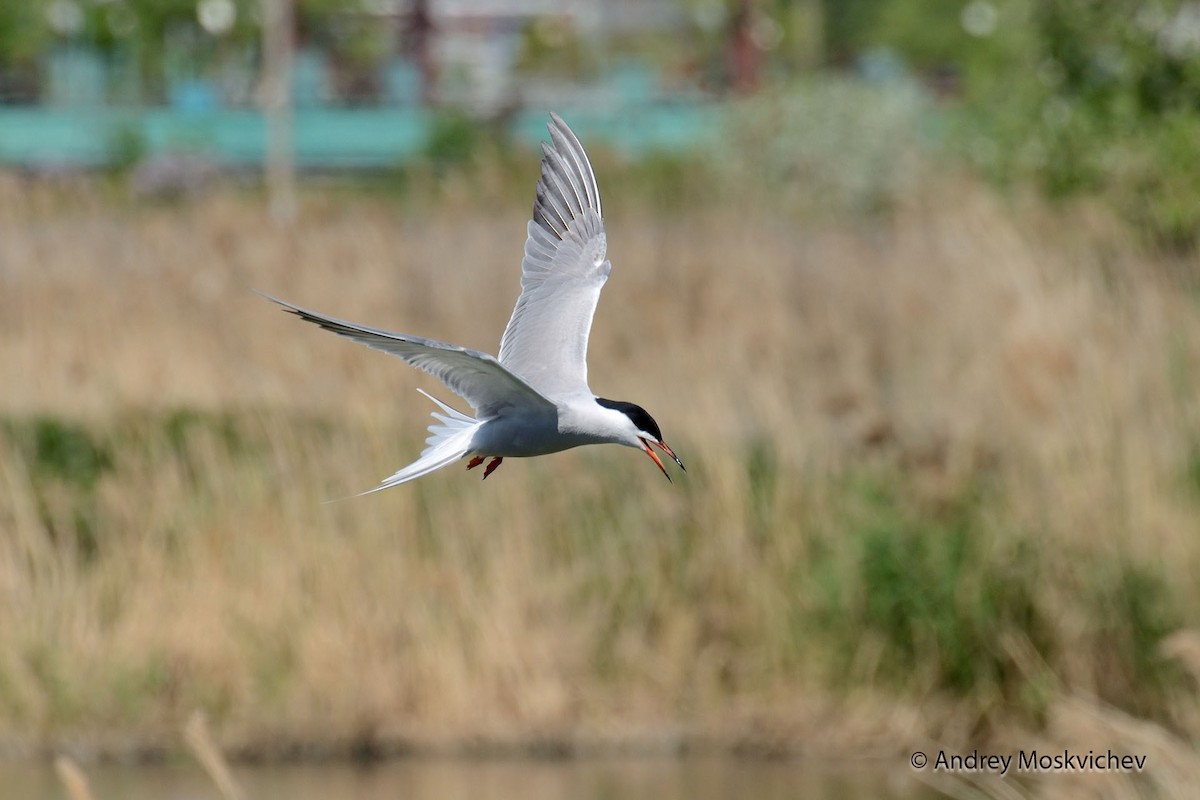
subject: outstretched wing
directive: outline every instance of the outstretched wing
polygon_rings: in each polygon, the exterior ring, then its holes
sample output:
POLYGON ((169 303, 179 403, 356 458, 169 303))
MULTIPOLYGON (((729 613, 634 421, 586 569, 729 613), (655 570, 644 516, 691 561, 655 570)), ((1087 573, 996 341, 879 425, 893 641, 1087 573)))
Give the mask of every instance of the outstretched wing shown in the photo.
POLYGON ((591 392, 587 383, 586 355, 589 333, 600 292, 612 267, 605 258, 606 244, 599 193, 591 165, 577 137, 555 113, 548 127, 553 144, 542 143, 544 156, 522 262, 521 294, 501 340, 499 362, 547 397, 591 392))
POLYGON ((480 419, 489 419, 510 408, 529 410, 543 408, 550 410, 555 408, 553 403, 503 366, 492 355, 430 339, 385 331, 324 316, 267 295, 263 295, 306 321, 374 348, 400 357, 408 363, 434 376, 471 405, 480 419))

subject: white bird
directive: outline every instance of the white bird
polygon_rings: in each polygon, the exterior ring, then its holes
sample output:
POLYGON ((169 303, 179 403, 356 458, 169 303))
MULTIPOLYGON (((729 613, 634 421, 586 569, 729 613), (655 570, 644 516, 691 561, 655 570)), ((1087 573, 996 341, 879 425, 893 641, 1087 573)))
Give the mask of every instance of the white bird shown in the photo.
POLYGON ((534 457, 588 444, 614 443, 644 450, 670 480, 666 468, 651 446, 658 447, 683 468, 681 460, 664 441, 657 422, 639 405, 597 397, 588 386, 586 356, 589 333, 600 292, 610 272, 600 198, 592 167, 578 138, 558 115, 552 113, 549 128, 552 144, 542 142, 543 157, 531 221, 527 225, 520 294, 501 341, 499 357, 430 339, 377 329, 331 318, 267 296, 304 320, 400 358, 435 377, 470 404, 477 416, 463 414, 423 391, 440 409, 419 459, 387 478, 367 493, 401 485, 469 456, 468 470, 491 458, 484 472, 485 480, 506 457, 534 457))

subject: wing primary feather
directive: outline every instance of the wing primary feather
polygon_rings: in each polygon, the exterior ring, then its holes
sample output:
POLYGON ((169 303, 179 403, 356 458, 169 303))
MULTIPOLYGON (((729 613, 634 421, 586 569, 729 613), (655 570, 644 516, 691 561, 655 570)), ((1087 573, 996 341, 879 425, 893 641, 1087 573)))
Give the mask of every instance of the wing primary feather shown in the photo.
MULTIPOLYGON (((563 237, 565 228, 561 220, 555 218, 552 214, 552 209, 541 199, 540 192, 539 197, 534 207, 534 217, 544 229, 552 233, 560 239, 563 237), (563 230, 559 230, 559 225, 562 225, 563 230)), ((539 190, 544 190, 543 186, 539 185, 539 190)))
POLYGON ((562 226, 558 232, 560 239, 564 235, 568 228, 573 215, 556 204, 555 190, 556 186, 554 179, 552 166, 550 162, 553 151, 543 142, 544 157, 542 162, 541 177, 538 182, 536 194, 536 201, 556 214, 562 226))
POLYGON ((552 125, 549 130, 555 147, 552 153, 556 164, 567 179, 571 186, 572 191, 579 204, 578 213, 582 213, 583 209, 594 206, 587 190, 587 175, 590 170, 586 162, 582 163, 572 149, 569 141, 564 138, 552 125), (576 184, 576 178, 582 179, 582 183, 576 184))
POLYGON ((555 173, 549 173, 548 178, 548 189, 552 189, 545 195, 559 217, 564 220, 566 230, 570 230, 570 223, 575 221, 578 215, 570 206, 561 181, 555 173))
POLYGON ((570 228, 570 224, 576 216, 571 210, 566 202, 563 187, 557 176, 552 172, 547 171, 543 176, 544 186, 546 190, 541 196, 543 200, 554 212, 563 223, 564 234, 570 228))
POLYGON ((547 196, 550 191, 544 180, 539 180, 536 189, 536 198, 534 206, 534 219, 558 239, 563 239, 568 226, 561 213, 556 210, 547 196))
POLYGON ((575 163, 581 176, 585 179, 585 191, 588 195, 589 204, 602 216, 602 209, 599 191, 595 176, 582 144, 574 133, 556 113, 551 112, 551 119, 554 124, 550 129, 551 138, 555 138, 556 129, 566 143, 566 151, 575 163))
POLYGON ((576 180, 577 167, 567 161, 566 157, 557 149, 547 155, 553 160, 555 168, 555 178, 565 201, 567 202, 573 217, 581 216, 585 209, 589 207, 586 197, 586 193, 582 191, 576 180))
POLYGON ((574 221, 582 212, 572 204, 572 196, 569 192, 567 186, 564 182, 562 174, 556 170, 547 170, 545 177, 547 184, 547 188, 553 189, 549 196, 561 216, 568 220, 574 221))

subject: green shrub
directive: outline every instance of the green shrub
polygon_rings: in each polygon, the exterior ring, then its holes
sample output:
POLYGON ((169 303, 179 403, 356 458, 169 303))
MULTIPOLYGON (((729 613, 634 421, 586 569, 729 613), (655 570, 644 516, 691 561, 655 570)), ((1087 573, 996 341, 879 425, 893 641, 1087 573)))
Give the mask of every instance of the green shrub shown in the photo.
POLYGON ((1099 193, 1153 243, 1177 250, 1192 250, 1200 240, 1200 187, 1194 179, 1200 164, 1200 58, 1200 23, 1188 3, 1096 3, 1085 0, 1047 0, 1032 6, 1015 0, 996 4, 1006 25, 1023 31, 1002 61, 967 75, 958 141, 969 159, 993 177, 1005 182, 1033 177, 1051 197, 1068 197, 1084 193, 1099 193))
POLYGON ((943 508, 934 510, 906 509, 902 502, 903 480, 870 480, 848 484, 844 537, 848 537, 849 562, 841 565, 814 564, 813 569, 840 572, 844 585, 826 597, 825 606, 817 611, 828 635, 854 631, 853 637, 843 642, 838 670, 852 679, 870 679, 874 676, 854 675, 852 663, 864 638, 874 638, 883 648, 877 672, 879 679, 907 684, 914 679, 930 688, 962 696, 997 693, 1016 700, 1025 678, 1008 644, 1015 637, 1030 642, 1037 651, 1051 656, 1054 641, 1039 604, 1041 576, 1036 550, 1019 537, 1001 537, 987 527, 987 497, 975 491, 965 492, 943 508))
POLYGON ((962 488, 956 497, 931 505, 910 499, 917 494, 903 475, 884 474, 846 479, 837 489, 839 511, 832 521, 838 531, 824 531, 814 539, 810 560, 799 566, 794 580, 813 600, 796 606, 799 627, 828 644, 834 676, 847 688, 878 683, 908 691, 945 693, 963 700, 984 719, 997 702, 1039 721, 1058 686, 1079 684, 1077 648, 1082 641, 1090 650, 1088 679, 1106 702, 1161 717, 1179 677, 1158 653, 1162 640, 1181 624, 1176 603, 1162 575, 1123 554, 1049 552, 1048 538, 998 527, 1003 516, 1003 497, 974 485, 962 488), (1059 629, 1060 620, 1074 617, 1092 620, 1093 627, 1083 639, 1059 629))

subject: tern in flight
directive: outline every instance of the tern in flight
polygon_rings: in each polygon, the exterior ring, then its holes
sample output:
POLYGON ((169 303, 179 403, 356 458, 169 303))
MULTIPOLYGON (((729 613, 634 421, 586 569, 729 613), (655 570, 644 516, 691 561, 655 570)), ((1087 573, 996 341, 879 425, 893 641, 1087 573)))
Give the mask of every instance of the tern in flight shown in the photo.
POLYGON ((474 408, 473 418, 422 392, 441 408, 419 459, 387 478, 368 493, 404 484, 469 456, 468 470, 490 459, 483 474, 485 480, 506 458, 539 456, 589 444, 614 443, 643 450, 670 480, 663 462, 651 447, 658 447, 682 469, 684 464, 663 439, 657 422, 639 405, 597 397, 588 386, 586 356, 589 333, 600 292, 610 272, 600 198, 592 167, 578 138, 560 117, 552 113, 548 127, 552 143, 541 143, 544 155, 522 261, 521 293, 501 340, 499 357, 430 339, 340 321, 268 296, 305 321, 396 356, 439 379, 474 408))

